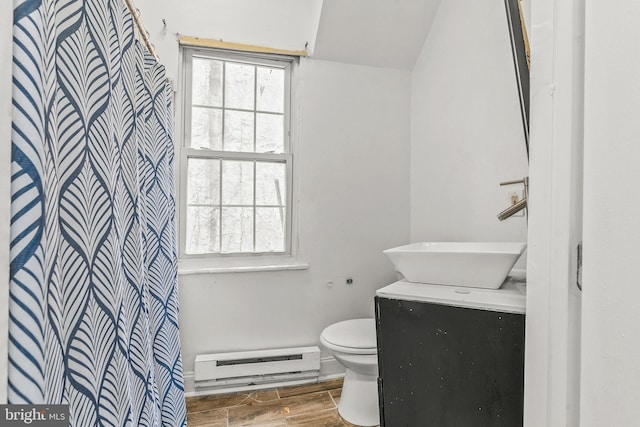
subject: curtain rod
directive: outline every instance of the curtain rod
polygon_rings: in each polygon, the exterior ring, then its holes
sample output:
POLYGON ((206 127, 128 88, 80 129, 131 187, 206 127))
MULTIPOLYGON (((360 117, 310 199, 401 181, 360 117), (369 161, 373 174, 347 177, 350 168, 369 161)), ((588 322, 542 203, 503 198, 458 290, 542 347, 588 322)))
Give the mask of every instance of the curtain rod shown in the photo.
POLYGON ((309 56, 307 50, 292 50, 272 48, 263 46, 251 45, 232 42, 228 42, 221 40, 209 39, 197 37, 179 35, 179 43, 183 45, 195 47, 216 48, 239 51, 247 52, 276 54, 303 57, 309 56))
POLYGON ((125 0, 125 2, 130 11, 136 25, 139 33, 149 52, 155 59, 159 61, 159 57, 156 52, 154 47, 149 37, 149 34, 146 30, 140 18, 140 11, 136 7, 132 0, 125 0))

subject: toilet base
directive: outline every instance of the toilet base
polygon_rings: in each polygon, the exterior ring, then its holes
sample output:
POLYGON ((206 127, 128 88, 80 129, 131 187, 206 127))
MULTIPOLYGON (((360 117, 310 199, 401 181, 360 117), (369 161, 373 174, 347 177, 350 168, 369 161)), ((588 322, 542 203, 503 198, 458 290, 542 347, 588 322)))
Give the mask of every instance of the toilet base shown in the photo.
POLYGON ((379 415, 377 375, 366 375, 357 373, 347 368, 345 375, 342 391, 338 407, 338 411, 341 417, 352 424, 365 427, 376 426, 380 423, 379 415))

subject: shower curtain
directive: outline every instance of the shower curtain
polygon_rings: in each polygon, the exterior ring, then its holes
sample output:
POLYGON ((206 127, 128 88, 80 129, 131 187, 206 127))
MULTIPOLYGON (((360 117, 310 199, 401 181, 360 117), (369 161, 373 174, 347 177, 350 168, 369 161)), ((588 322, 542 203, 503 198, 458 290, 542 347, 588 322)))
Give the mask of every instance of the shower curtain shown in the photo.
POLYGON ((162 68, 135 39, 133 19, 122 0, 14 0, 14 20, 11 263, 9 345, 9 403, 69 404, 71 426, 186 426, 186 421, 178 323, 172 91, 162 68))

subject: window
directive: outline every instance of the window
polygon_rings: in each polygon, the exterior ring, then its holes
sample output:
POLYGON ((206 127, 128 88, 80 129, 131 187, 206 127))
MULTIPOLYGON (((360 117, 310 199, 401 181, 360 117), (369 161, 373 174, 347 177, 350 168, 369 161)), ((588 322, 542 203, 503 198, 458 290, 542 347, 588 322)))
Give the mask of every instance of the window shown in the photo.
POLYGON ((184 49, 184 84, 183 145, 181 151, 181 256, 186 257, 210 257, 226 255, 291 254, 292 206, 292 155, 290 139, 290 89, 292 58, 278 56, 268 57, 202 49, 184 49))

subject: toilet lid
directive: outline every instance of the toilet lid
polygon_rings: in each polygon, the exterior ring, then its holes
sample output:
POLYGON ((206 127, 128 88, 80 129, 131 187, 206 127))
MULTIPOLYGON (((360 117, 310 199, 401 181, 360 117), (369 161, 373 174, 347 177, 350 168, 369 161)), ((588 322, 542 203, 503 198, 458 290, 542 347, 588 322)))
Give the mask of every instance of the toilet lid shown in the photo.
POLYGON ((371 349, 377 349, 375 319, 353 319, 336 323, 326 328, 322 334, 323 339, 329 343, 338 346, 348 348, 371 349))

